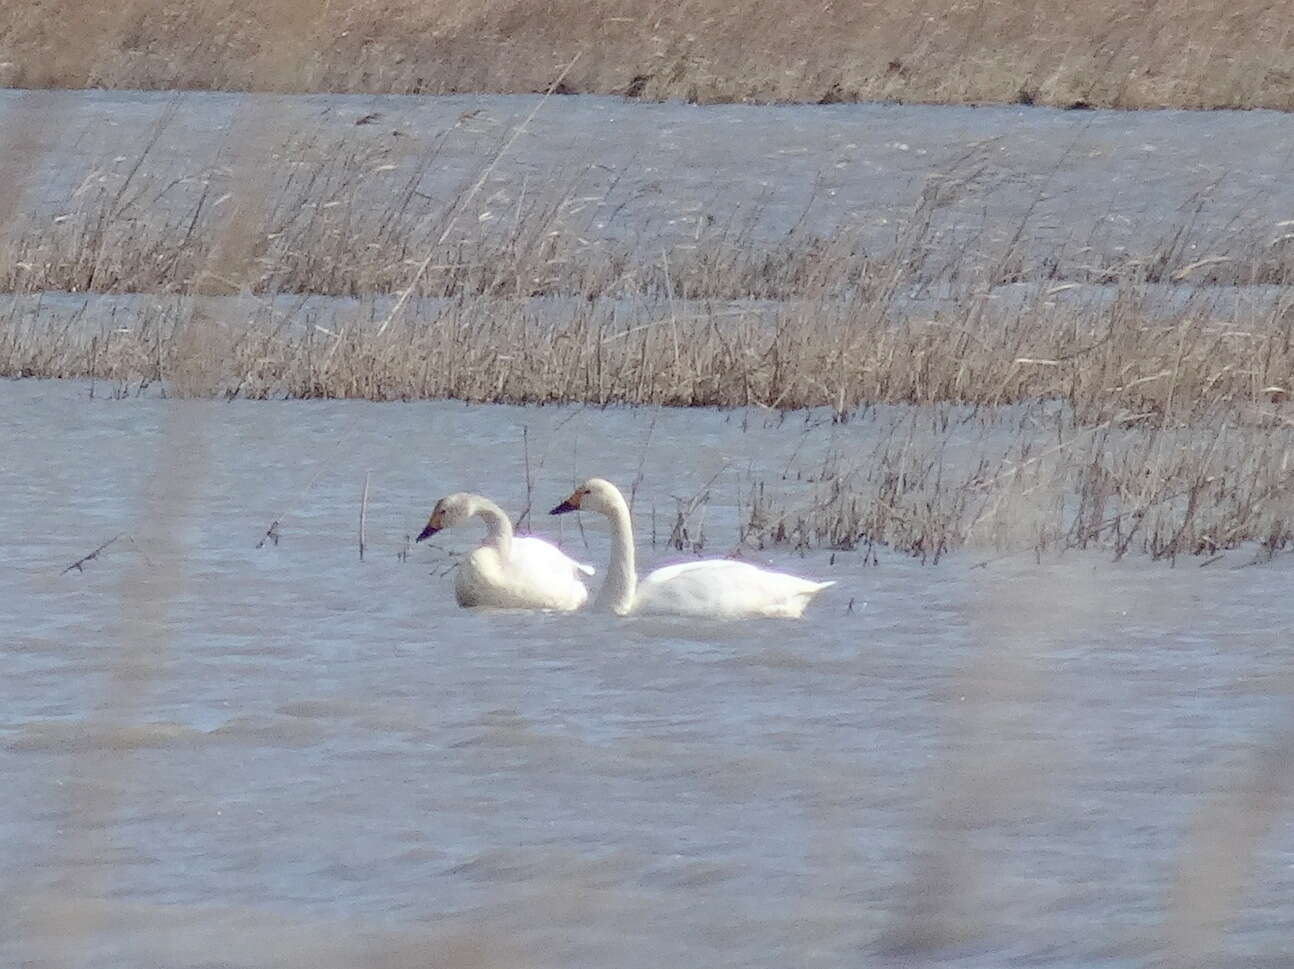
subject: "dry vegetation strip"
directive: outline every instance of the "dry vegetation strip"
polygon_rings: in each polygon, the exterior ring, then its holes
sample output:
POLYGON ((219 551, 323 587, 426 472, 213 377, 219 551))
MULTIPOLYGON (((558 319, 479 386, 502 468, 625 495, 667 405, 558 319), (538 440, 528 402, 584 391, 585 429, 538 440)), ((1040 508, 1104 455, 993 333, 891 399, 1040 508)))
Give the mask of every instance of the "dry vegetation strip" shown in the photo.
POLYGON ((171 393, 198 397, 413 399, 449 398, 490 402, 750 406, 780 410, 827 406, 842 420, 860 407, 881 404, 962 404, 997 407, 1043 399, 1064 400, 1081 423, 1154 419, 1189 420, 1223 406, 1254 412, 1282 411, 1294 381, 1294 305, 1278 304, 1244 322, 1211 318, 1203 309, 1164 319, 1143 309, 1132 287, 1104 308, 1057 307, 1041 297, 1014 310, 985 310, 986 300, 951 305, 929 317, 904 317, 884 303, 826 297, 743 306, 617 299, 521 300, 472 296, 420 302, 379 334, 388 303, 367 300, 307 310, 307 304, 246 298, 215 301, 174 297, 115 302, 111 313, 89 302, 62 313, 27 299, 8 303, 0 318, 0 375, 93 378, 123 384, 164 382, 171 393), (199 330, 186 325, 197 309, 208 323, 199 330))
POLYGON ((1269 414, 1267 424, 1232 425, 1233 414, 1216 413, 1187 425, 1169 426, 1160 421, 1074 425, 1070 416, 1037 406, 986 414, 945 407, 875 416, 883 432, 875 446, 834 454, 816 472, 812 499, 768 499, 760 488, 752 488, 745 539, 847 549, 882 545, 937 562, 947 552, 967 546, 1000 551, 1031 550, 1039 554, 1069 549, 1106 549, 1119 558, 1132 552, 1158 559, 1212 555, 1220 550, 1250 545, 1260 560, 1294 546, 1294 422, 1269 414))
POLYGON ((21 296, 0 312, 0 373, 164 382, 177 394, 263 397, 455 398, 505 401, 832 408, 840 415, 876 403, 1005 405, 1045 398, 1066 400, 1083 423, 1146 413, 1187 420, 1216 406, 1265 407, 1294 391, 1294 254, 1286 243, 1240 229, 1199 249, 1179 232, 1142 252, 1029 250, 1023 229, 1002 240, 947 242, 943 210, 956 195, 937 177, 884 249, 848 231, 824 238, 802 229, 769 241, 756 232, 757 210, 698 227, 695 237, 663 247, 601 238, 589 228, 580 185, 556 184, 527 192, 504 218, 484 223, 457 212, 456 196, 434 200, 416 191, 424 170, 407 172, 394 184, 375 177, 364 150, 290 145, 280 153, 328 160, 285 167, 260 162, 277 145, 271 113, 240 126, 248 156, 228 185, 148 173, 147 145, 122 175, 87 178, 57 218, 14 219, 0 244, 0 290, 21 296), (97 304, 55 328, 58 313, 34 308, 37 295, 47 292, 137 294, 133 301, 97 304), (379 324, 412 280, 411 300, 387 327, 379 324))
POLYGON ((577 53, 581 57, 562 90, 703 101, 826 101, 896 99, 914 102, 1034 102, 1061 106, 1294 108, 1294 30, 1287 4, 1273 0, 1096 0, 1084 4, 1057 0, 893 0, 859 3, 802 3, 797 0, 686 0, 642 3, 637 0, 340 0, 208 0, 123 0, 116 4, 39 0, 14 6, 0 28, 0 83, 21 86, 307 90, 362 92, 542 91, 577 53))
MULTIPOLYGON (((812 466, 789 468, 782 477, 751 476, 739 543, 898 549, 933 561, 964 545, 994 550, 1098 548, 1172 558, 1251 544, 1265 557, 1294 544, 1294 411, 1286 401, 1294 376, 1294 311, 1280 303, 1245 320, 1214 318, 1203 305, 1168 319, 1144 312, 1137 283, 1124 283, 1122 296, 1103 308, 1078 312, 1037 301, 998 315, 985 300, 955 303, 937 318, 902 317, 890 303, 825 295, 708 313, 704 303, 606 297, 529 300, 474 294, 420 302, 380 334, 386 304, 361 300, 337 316, 311 317, 292 302, 255 297, 146 297, 105 318, 32 323, 30 303, 0 318, 0 374, 94 377, 100 394, 128 394, 157 381, 170 393, 227 397, 357 397, 378 400, 442 397, 481 401, 749 406, 770 412, 813 406, 817 426, 837 420, 866 433, 812 466)), ((702 547, 707 539, 683 522, 674 530, 680 547, 702 547)))
MULTIPOLYGON (((12 218, 0 250, 0 375, 92 378, 97 393, 128 394, 158 384, 169 394, 211 397, 453 398, 497 402, 740 406, 776 413, 802 408, 873 432, 815 466, 750 481, 739 541, 853 548, 883 545, 933 559, 965 544, 994 549, 1096 547, 1172 558, 1253 543, 1265 555, 1294 543, 1294 292, 1287 249, 1266 240, 1231 240, 1227 256, 1200 255, 1175 234, 1158 249, 1105 261, 1085 248, 1080 265, 1062 253, 970 246, 952 253, 941 235, 938 186, 919 202, 889 248, 871 251, 848 233, 822 239, 799 231, 769 243, 743 223, 700 227, 694 240, 663 251, 583 238, 564 189, 531 193, 508 220, 453 228, 454 205, 414 198, 419 171, 395 191, 347 175, 370 167, 356 157, 298 169, 284 182, 255 162, 274 143, 272 119, 246 131, 251 160, 220 198, 206 179, 186 204, 166 206, 142 164, 82 192, 55 222, 12 218), (403 312, 391 316, 393 301, 412 279, 417 283, 403 312), (1005 298, 1001 283, 1028 280, 1023 298, 1005 298), (1098 299, 1065 297, 1080 282, 1098 299)), ((700 542, 684 520, 673 530, 681 546, 700 542)), ((43 148, 15 151, 14 176, 43 148)))

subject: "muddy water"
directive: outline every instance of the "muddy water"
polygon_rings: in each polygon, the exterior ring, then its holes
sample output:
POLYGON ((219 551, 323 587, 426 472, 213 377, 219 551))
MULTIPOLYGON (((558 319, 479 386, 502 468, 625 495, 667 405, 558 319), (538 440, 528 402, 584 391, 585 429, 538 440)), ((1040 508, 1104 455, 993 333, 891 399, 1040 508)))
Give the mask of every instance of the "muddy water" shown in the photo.
MULTIPOLYGON (((89 399, 87 384, 25 381, 0 385, 0 766, 1 964, 111 967, 424 965, 553 966, 1139 966, 1167 954, 1178 964, 1284 965, 1294 933, 1294 828, 1289 823, 1290 564, 1242 567, 1243 556, 1202 569, 1074 556, 1039 564, 1022 557, 975 569, 970 555, 927 568, 883 552, 875 567, 850 554, 753 553, 758 560, 838 582, 799 623, 711 623, 460 611, 446 569, 475 535, 450 531, 438 548, 405 547, 440 493, 469 487, 491 493, 515 514, 527 504, 526 460, 537 510, 557 502, 578 473, 633 481, 643 569, 680 556, 652 542, 681 498, 710 489, 704 528, 711 550, 732 545, 739 496, 752 471, 773 479, 870 429, 743 414, 339 402, 228 403, 89 399), (370 471, 366 561, 355 550, 360 493, 370 471), (124 535, 79 571, 62 569, 116 534, 124 535), (280 542, 255 546, 276 517, 280 542)), ((602 570, 608 549, 599 522, 538 517, 535 525, 602 570)))

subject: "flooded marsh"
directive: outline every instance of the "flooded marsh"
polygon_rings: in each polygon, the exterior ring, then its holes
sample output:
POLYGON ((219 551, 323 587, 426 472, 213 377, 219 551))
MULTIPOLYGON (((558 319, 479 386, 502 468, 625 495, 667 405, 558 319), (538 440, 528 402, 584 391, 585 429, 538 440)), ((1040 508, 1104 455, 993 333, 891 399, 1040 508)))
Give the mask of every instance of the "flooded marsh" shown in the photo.
POLYGON ((1269 112, 1128 114, 841 104, 766 109, 630 104, 606 98, 249 96, 0 92, 7 125, 0 134, 0 375, 0 428, 0 836, 0 963, 36 967, 192 967, 954 966, 958 969, 1285 966, 1294 925, 1290 797, 1289 548, 1294 539, 1289 118, 1269 112), (514 521, 606 575, 611 549, 600 515, 546 514, 591 475, 609 478, 630 498, 640 570, 715 555, 832 582, 793 623, 459 609, 455 571, 479 537, 470 526, 415 541, 440 496, 485 493, 514 521))

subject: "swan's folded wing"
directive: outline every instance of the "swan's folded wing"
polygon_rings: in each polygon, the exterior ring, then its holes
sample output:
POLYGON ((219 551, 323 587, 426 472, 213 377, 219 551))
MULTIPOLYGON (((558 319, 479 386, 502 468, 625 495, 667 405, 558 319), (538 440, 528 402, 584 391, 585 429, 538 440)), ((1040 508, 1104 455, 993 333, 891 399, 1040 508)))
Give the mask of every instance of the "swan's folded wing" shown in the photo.
POLYGON ((591 576, 595 574, 596 569, 572 559, 551 543, 533 536, 514 537, 512 548, 512 559, 514 566, 537 574, 544 572, 571 576, 577 579, 580 574, 591 576))
POLYGON ((668 582, 687 575, 690 580, 710 582, 733 581, 764 590, 805 591, 816 591, 835 584, 834 580, 820 582, 784 573, 762 569, 749 563, 730 559, 710 559, 675 564, 654 570, 647 578, 653 582, 668 582))
POLYGON ((755 567, 747 563, 725 559, 710 559, 674 564, 653 570, 644 581, 655 583, 668 582, 690 573, 699 579, 705 576, 712 576, 717 580, 725 578, 734 578, 750 572, 759 571, 755 567))
POLYGON ((728 560, 706 560, 672 565, 654 571, 639 584, 637 611, 732 618, 751 617, 798 617, 815 594, 833 583, 822 583, 787 574, 763 570, 747 563, 728 560))

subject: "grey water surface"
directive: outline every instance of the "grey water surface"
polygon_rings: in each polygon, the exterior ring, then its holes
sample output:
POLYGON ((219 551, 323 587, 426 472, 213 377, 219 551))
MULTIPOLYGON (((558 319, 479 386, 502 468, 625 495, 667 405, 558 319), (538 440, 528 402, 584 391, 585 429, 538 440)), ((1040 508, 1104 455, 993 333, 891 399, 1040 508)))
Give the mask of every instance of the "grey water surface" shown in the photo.
POLYGON ((472 530, 444 532, 436 547, 407 545, 441 493, 480 489, 518 515, 532 499, 531 526, 603 571, 608 548, 600 522, 543 516, 583 474, 634 484, 641 570, 684 555, 662 545, 677 503, 707 489, 706 552, 733 548, 744 489, 872 434, 866 420, 836 426, 813 415, 344 402, 224 402, 91 398, 88 383, 21 381, 0 384, 0 892, 0 965, 37 967, 419 966, 1001 966, 1288 965, 1294 933, 1294 828, 1289 824, 1291 564, 1284 558, 1249 568, 1243 555, 1203 568, 1079 554, 1041 561, 960 554, 931 567, 879 550, 877 565, 855 552, 747 550, 751 560, 837 582, 798 622, 717 623, 459 610, 452 599, 452 558, 477 540, 472 530), (360 499, 369 474, 365 561, 356 552, 360 499), (63 569, 117 534, 122 536, 79 569, 63 569), (276 519, 278 543, 256 544, 276 519))

